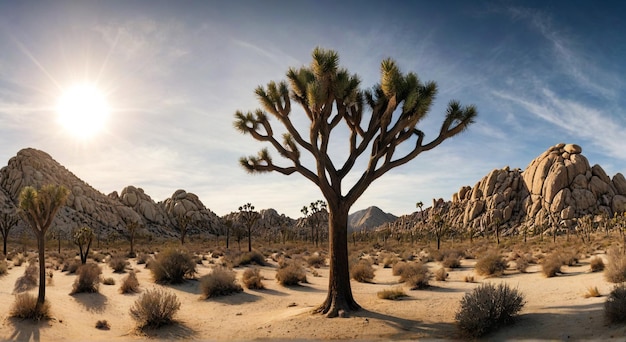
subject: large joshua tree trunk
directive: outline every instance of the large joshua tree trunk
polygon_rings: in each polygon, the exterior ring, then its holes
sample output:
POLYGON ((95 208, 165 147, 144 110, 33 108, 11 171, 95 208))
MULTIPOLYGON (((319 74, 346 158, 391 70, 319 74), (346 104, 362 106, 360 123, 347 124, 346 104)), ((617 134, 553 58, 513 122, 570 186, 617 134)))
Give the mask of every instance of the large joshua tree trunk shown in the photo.
POLYGON ((37 303, 37 309, 41 308, 44 303, 45 299, 46 277, 45 266, 45 238, 44 233, 38 233, 37 236, 38 247, 39 267, 39 287, 37 303))
POLYGON ((322 305, 316 309, 316 312, 325 314, 329 317, 343 316, 349 312, 358 310, 361 307, 356 302, 353 297, 350 284, 350 278, 348 260, 348 238, 347 234, 348 214, 349 208, 345 207, 334 208, 330 206, 329 219, 329 232, 330 268, 328 292, 326 299, 322 305))

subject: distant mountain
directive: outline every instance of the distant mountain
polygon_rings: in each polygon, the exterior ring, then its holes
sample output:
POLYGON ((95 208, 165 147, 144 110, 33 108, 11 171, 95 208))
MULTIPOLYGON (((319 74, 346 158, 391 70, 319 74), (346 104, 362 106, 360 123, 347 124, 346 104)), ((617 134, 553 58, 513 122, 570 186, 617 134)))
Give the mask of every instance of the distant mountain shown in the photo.
POLYGON ((372 206, 366 209, 361 210, 349 215, 348 222, 349 231, 360 231, 364 229, 367 230, 373 229, 386 223, 395 221, 397 218, 396 216, 390 213, 386 213, 376 206, 372 206))

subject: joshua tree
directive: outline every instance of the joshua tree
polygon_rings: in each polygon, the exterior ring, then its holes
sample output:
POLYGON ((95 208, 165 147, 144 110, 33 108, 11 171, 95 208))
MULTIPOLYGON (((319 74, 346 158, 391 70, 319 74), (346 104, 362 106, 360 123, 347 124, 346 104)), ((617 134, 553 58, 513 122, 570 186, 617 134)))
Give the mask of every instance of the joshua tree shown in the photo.
POLYGON ((18 221, 18 217, 15 210, 5 209, 0 212, 0 232, 3 238, 3 254, 6 258, 7 252, 7 242, 9 233, 11 229, 17 225, 18 221))
POLYGON ((420 212, 420 215, 422 223, 426 222, 425 221, 425 219, 423 211, 423 203, 424 202, 420 201, 416 203, 416 207, 419 208, 420 212))
POLYGON ((77 229, 72 232, 73 243, 77 245, 79 249, 80 257, 82 264, 86 264, 87 259, 89 252, 91 244, 95 235, 92 229, 86 226, 77 229))
POLYGON ((179 214, 175 216, 180 232, 180 237, 181 245, 184 245, 186 235, 187 235, 188 230, 188 226, 192 219, 192 216, 188 214, 179 214))
POLYGON ((241 216, 240 217, 247 230, 248 242, 248 251, 251 252, 252 250, 251 237, 252 233, 252 229, 258 220, 259 218, 259 213, 253 210, 256 208, 250 203, 246 203, 238 208, 241 216))
POLYGON ((136 256, 136 254, 134 250, 134 243, 141 225, 138 221, 131 221, 126 224, 126 226, 128 233, 127 237, 130 243, 130 250, 128 256, 132 258, 136 256))
POLYGON ((37 239, 39 259, 39 288, 36 311, 40 311, 41 307, 45 301, 45 285, 46 281, 45 266, 45 236, 48 229, 52 223, 55 216, 58 211, 65 203, 69 194, 69 190, 63 186, 51 185, 47 185, 38 190, 30 186, 24 187, 21 191, 19 198, 19 203, 20 213, 22 217, 31 227, 37 239))
POLYGON ((447 139, 465 130, 474 120, 477 113, 474 106, 463 107, 456 101, 450 101, 437 138, 425 143, 425 134, 416 125, 424 118, 431 107, 437 88, 434 82, 422 83, 414 73, 402 74, 394 60, 388 59, 381 62, 381 81, 370 90, 361 90, 359 77, 338 66, 339 58, 335 51, 316 48, 312 53, 313 61, 309 67, 290 68, 287 73, 288 82, 269 82, 266 87, 258 86, 255 92, 264 109, 246 113, 239 111, 235 114, 235 127, 241 132, 272 146, 288 165, 284 166, 275 163, 266 147, 255 156, 240 158, 240 164, 249 172, 277 172, 287 175, 299 173, 319 187, 328 205, 329 213, 329 236, 330 268, 328 294, 325 301, 316 311, 334 317, 360 308, 352 296, 348 263, 348 215, 350 208, 372 183, 388 171, 409 162, 421 153, 433 149, 447 139), (310 123, 307 132, 300 132, 294 124, 301 120, 292 118, 292 100, 301 106, 304 114, 310 123), (270 121, 268 112, 286 129, 281 142, 270 121), (345 160, 341 161, 342 153, 335 153, 339 139, 346 139, 345 160), (356 162, 361 157, 366 159, 365 163, 356 162), (301 152, 309 153, 307 157, 301 158, 301 152), (361 174, 355 167, 364 167, 361 174), (345 128, 336 130, 342 122, 345 128), (344 184, 353 179, 353 184, 344 184))

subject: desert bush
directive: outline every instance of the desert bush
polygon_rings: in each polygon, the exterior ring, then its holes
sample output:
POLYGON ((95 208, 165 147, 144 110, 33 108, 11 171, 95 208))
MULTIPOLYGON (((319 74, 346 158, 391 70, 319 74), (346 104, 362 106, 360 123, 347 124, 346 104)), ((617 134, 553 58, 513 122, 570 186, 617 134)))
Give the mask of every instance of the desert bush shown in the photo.
POLYGON ((612 247, 607 253, 608 262, 604 270, 604 275, 606 280, 610 282, 617 283, 626 282, 626 255, 620 253, 618 249, 612 247))
POLYGON ((487 283, 479 286, 470 293, 466 293, 461 300, 460 307, 454 316, 460 330, 466 335, 472 337, 478 337, 505 324, 511 323, 517 314, 523 307, 525 303, 523 295, 516 289, 511 288, 506 284, 495 285, 487 283))
POLYGON ((307 283, 306 273, 305 269, 301 266, 294 262, 289 262, 291 263, 286 263, 283 267, 279 268, 276 273, 276 279, 280 284, 285 286, 296 285, 300 283, 307 283))
POLYGON ((602 258, 596 256, 590 259, 590 268, 592 272, 596 272, 603 271, 605 267, 605 265, 602 258))
POLYGON ((587 289, 587 291, 584 296, 586 298, 596 297, 600 297, 601 295, 597 287, 598 286, 589 286, 587 289))
POLYGON ((95 327, 98 329, 103 330, 108 330, 110 329, 110 325, 107 320, 98 320, 96 323, 95 327))
POLYGON ((547 277, 553 277, 557 275, 557 274, 561 272, 561 268, 563 265, 563 260, 561 256, 557 253, 553 253, 544 259, 542 266, 542 270, 543 274, 547 277))
POLYGON ((236 280, 236 273, 233 271, 223 267, 217 267, 210 273, 200 278, 200 289, 206 299, 221 296, 229 295, 235 293, 242 292, 243 290, 236 280))
POLYGON ((262 266, 266 265, 265 256, 257 251, 252 251, 250 252, 242 253, 238 255, 235 259, 233 263, 233 267, 237 267, 241 266, 254 264, 257 265, 262 266))
POLYGON ((6 261, 7 260, 0 260, 0 276, 4 275, 8 273, 8 265, 6 261))
POLYGON ((430 275, 427 267, 419 262, 400 262, 394 266, 393 273, 399 275, 400 277, 399 281, 407 284, 413 290, 427 288, 429 285, 429 281, 430 275))
POLYGON ((37 264, 33 263, 29 263, 25 270, 23 275, 16 279, 14 286, 13 293, 19 293, 24 292, 30 290, 34 288, 38 285, 39 281, 39 268, 37 264))
POLYGON ((149 327, 153 327, 155 328, 169 324, 173 322, 173 317, 180 308, 180 302, 175 294, 161 289, 150 289, 145 292, 133 305, 130 309, 130 317, 135 320, 140 328, 149 327))
POLYGON ((464 282, 466 282, 473 283, 475 280, 473 276, 467 275, 464 278, 464 282))
POLYGON ((149 268, 152 273, 155 282, 160 283, 180 283, 184 281, 186 277, 192 277, 196 272, 196 265, 192 256, 185 251, 170 248, 165 250, 157 255, 156 258, 149 263, 149 268))
POLYGON ((322 267, 326 265, 326 257, 318 253, 312 255, 307 258, 307 262, 308 266, 316 268, 322 267))
POLYGON ((260 269, 256 268, 247 268, 243 273, 242 278, 242 282, 245 287, 249 289, 263 289, 265 288, 262 282, 263 278, 260 272, 260 269))
POLYGON ((99 265, 92 263, 88 263, 83 265, 79 268, 77 272, 78 276, 73 284, 73 288, 70 294, 83 293, 85 292, 90 293, 94 293, 98 292, 100 280, 100 276, 102 272, 102 270, 99 265))
POLYGON ((529 263, 527 259, 523 256, 519 256, 519 257, 515 259, 515 265, 517 270, 522 273, 525 273, 529 265, 529 263))
POLYGON ((151 257, 149 254, 145 253, 140 253, 137 258, 136 262, 138 263, 136 264, 146 264, 147 262, 151 257))
POLYGON ((364 283, 368 283, 372 281, 374 277, 374 269, 371 264, 368 260, 361 259, 357 262, 351 267, 350 272, 351 278, 359 282, 364 283))
POLYGON ((17 253, 12 259, 13 265, 17 267, 21 266, 26 260, 26 256, 24 254, 20 253, 17 253))
POLYGON ((104 285, 115 285, 115 283, 116 283, 114 278, 110 277, 103 279, 102 282, 104 285))
POLYGON ((443 267, 450 268, 457 268, 461 267, 461 257, 458 253, 454 252, 451 253, 447 255, 446 255, 442 261, 442 263, 443 267))
POLYGON ((127 260, 123 257, 119 256, 115 256, 110 259, 108 263, 109 267, 111 267, 115 273, 124 273, 127 266, 129 264, 127 260))
POLYGON ((31 319, 38 320, 50 318, 50 306, 47 300, 37 309, 37 296, 29 293, 20 293, 15 296, 15 300, 11 307, 9 312, 9 316, 12 317, 24 319, 31 319))
POLYGON ((68 272, 68 274, 73 274, 77 272, 78 268, 82 265, 80 261, 80 260, 75 259, 71 259, 64 262, 62 270, 64 272, 68 272))
POLYGON ((386 253, 382 255, 381 256, 383 268, 389 268, 395 265, 399 260, 397 256, 394 255, 396 254, 390 253, 386 253))
POLYGON ((407 297, 408 296, 401 287, 396 287, 394 288, 382 290, 378 292, 377 293, 378 298, 382 299, 395 300, 403 297, 407 297))
POLYGON ((605 303, 605 317, 609 323, 622 323, 626 322, 626 284, 622 283, 614 287, 609 294, 605 303))
POLYGON ((445 268, 441 267, 443 268, 439 268, 434 274, 436 280, 439 281, 444 281, 447 279, 448 275, 445 268))
POLYGON ((138 293, 139 291, 139 282, 134 271, 131 271, 122 281, 122 283, 120 287, 120 292, 124 294, 129 293, 138 293))
POLYGON ((488 276, 498 276, 502 275, 508 266, 502 255, 496 251, 486 253, 483 257, 479 258, 475 265, 475 269, 478 274, 488 276))

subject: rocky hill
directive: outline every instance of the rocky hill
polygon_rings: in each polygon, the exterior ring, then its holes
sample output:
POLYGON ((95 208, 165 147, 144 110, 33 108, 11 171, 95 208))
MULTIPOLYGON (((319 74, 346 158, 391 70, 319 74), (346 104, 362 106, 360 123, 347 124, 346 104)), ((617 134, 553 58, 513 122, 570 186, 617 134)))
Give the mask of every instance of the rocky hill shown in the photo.
POLYGON ((382 225, 386 223, 395 221, 397 218, 395 215, 388 213, 383 212, 381 209, 375 206, 368 207, 369 208, 355 212, 349 215, 348 221, 349 231, 358 231, 369 230, 382 225))

